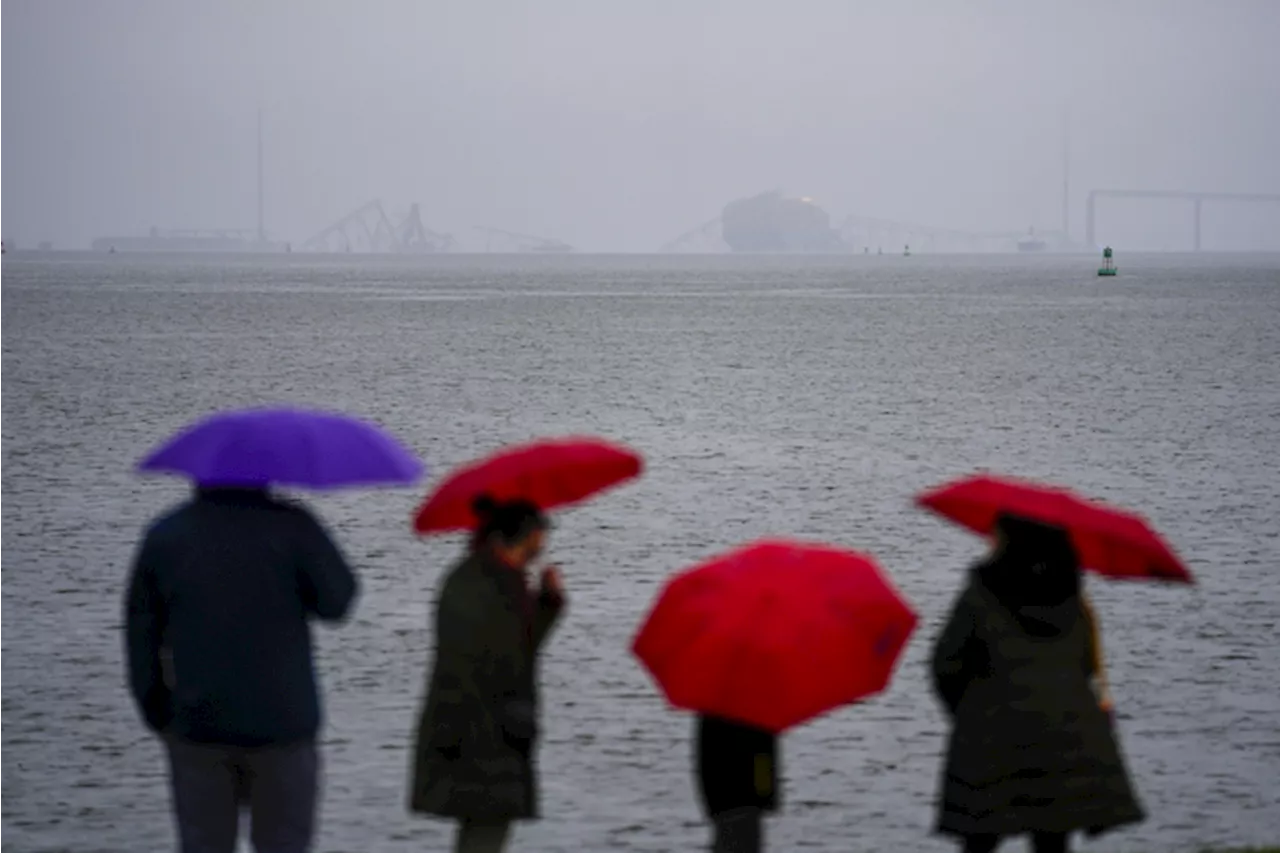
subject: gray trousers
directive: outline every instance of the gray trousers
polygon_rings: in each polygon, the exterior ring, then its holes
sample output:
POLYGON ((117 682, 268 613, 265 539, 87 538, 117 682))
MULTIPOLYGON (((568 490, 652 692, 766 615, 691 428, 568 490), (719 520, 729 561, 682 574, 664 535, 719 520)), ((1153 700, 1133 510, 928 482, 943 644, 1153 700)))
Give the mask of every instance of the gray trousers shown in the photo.
POLYGON ((511 827, 511 823, 476 823, 465 821, 459 823, 455 849, 455 853, 502 853, 506 846, 511 827))
POLYGON ((739 808, 713 815, 714 836, 711 849, 713 853, 761 853, 763 849, 763 814, 759 808, 739 808))
POLYGON ((173 807, 181 853, 235 853, 242 807, 250 812, 250 836, 255 853, 305 853, 310 849, 314 833, 320 760, 314 742, 253 749, 195 743, 171 737, 165 739, 169 757, 173 807))

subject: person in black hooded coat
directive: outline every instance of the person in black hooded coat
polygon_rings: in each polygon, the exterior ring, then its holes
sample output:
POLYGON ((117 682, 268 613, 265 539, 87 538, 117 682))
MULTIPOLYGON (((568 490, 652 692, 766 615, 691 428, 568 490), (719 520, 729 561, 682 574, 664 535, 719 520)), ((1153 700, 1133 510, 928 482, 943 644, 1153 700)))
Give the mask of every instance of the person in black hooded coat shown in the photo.
POLYGON ((1143 813, 1133 794, 1114 733, 1091 685, 1094 665, 1091 631, 1081 608, 1079 560, 1064 530, 1005 515, 997 526, 997 549, 990 559, 975 567, 936 645, 933 661, 933 684, 952 721, 943 780, 938 831, 962 837, 966 853, 988 853, 1006 836, 1031 833, 1036 853, 1067 850, 1070 832, 1081 830, 1094 834, 1143 819, 1143 813))

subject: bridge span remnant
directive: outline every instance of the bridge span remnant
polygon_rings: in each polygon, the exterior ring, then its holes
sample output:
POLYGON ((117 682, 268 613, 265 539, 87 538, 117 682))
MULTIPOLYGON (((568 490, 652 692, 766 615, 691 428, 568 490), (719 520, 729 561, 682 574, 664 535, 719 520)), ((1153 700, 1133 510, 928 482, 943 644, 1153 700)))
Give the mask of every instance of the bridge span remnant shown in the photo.
POLYGON ((1205 201, 1264 203, 1280 203, 1280 194, 1256 193, 1235 193, 1190 191, 1102 189, 1089 191, 1086 203, 1086 243, 1096 249, 1096 203, 1099 198, 1115 198, 1181 200, 1192 202, 1194 215, 1194 251, 1202 251, 1202 208, 1205 201))

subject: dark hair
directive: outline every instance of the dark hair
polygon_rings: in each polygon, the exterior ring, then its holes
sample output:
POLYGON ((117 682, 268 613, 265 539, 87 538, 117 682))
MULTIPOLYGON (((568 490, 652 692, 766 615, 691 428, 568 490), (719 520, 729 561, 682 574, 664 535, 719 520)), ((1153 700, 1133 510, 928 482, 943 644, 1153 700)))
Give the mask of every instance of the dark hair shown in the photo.
POLYGON ((507 501, 498 501, 486 493, 473 500, 472 509, 479 522, 473 534, 472 548, 479 548, 496 537, 504 545, 514 545, 535 531, 547 529, 550 525, 545 515, 535 503, 524 499, 515 499, 507 501))
POLYGON ((1068 532, 1062 528, 1011 514, 1002 514, 997 519, 996 528, 1004 537, 1003 547, 981 569, 984 582, 998 598, 1021 605, 1054 605, 1078 594, 1080 585, 1080 571, 1078 555, 1068 532))

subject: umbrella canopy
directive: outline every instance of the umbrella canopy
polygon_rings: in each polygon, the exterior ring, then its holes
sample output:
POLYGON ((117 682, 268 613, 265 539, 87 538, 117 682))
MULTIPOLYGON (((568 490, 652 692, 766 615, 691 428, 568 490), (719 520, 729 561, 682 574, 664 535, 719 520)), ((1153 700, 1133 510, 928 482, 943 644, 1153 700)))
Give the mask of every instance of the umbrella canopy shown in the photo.
POLYGON ((424 533, 474 529, 478 522, 473 510, 474 499, 486 494, 498 501, 525 499, 546 510, 573 504, 603 490, 638 476, 644 467, 639 454, 629 448, 592 437, 565 437, 512 446, 454 471, 419 508, 414 523, 415 530, 424 533))
POLYGON ((633 650, 675 707, 737 720, 778 733, 830 710, 884 690, 918 618, 870 557, 830 546, 783 540, 762 540, 711 559, 670 579, 634 640, 633 650))
POLYGON ((263 408, 224 412, 189 426, 138 463, 138 471, 171 473, 187 476, 203 486, 261 486, 276 484, 321 489, 349 486, 414 483, 424 474, 424 464, 379 426, 340 414, 292 408, 263 408))
POLYGON ((1068 532, 1079 555, 1082 567, 1112 578, 1153 578, 1182 583, 1195 583, 1190 572, 1154 529, 1140 515, 1085 498, 1063 488, 989 475, 977 475, 948 483, 917 496, 916 503, 982 536, 993 534, 999 515, 1009 514, 1060 527, 1068 532))

